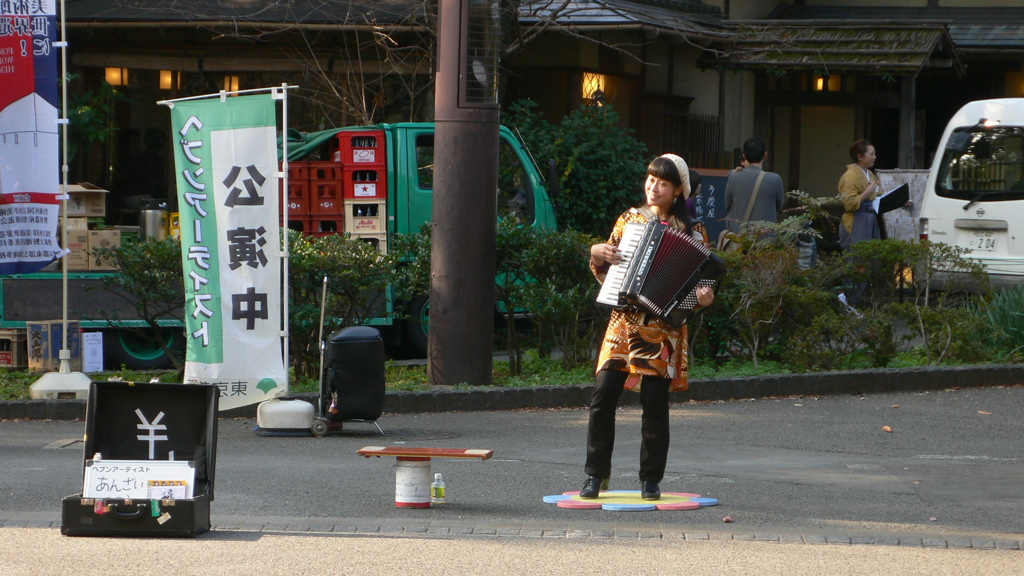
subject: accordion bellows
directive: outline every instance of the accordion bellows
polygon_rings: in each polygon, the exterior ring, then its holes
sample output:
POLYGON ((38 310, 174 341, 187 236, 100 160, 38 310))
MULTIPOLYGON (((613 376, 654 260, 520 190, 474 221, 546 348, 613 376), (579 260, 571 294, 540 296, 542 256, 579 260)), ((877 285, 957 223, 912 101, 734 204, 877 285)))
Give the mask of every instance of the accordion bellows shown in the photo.
POLYGON ((715 288, 725 272, 724 262, 701 242, 663 222, 650 222, 646 224, 627 223, 619 248, 624 260, 610 268, 597 299, 598 303, 616 307, 632 307, 649 312, 673 326, 681 326, 693 313, 697 305, 696 290, 701 287, 715 288))

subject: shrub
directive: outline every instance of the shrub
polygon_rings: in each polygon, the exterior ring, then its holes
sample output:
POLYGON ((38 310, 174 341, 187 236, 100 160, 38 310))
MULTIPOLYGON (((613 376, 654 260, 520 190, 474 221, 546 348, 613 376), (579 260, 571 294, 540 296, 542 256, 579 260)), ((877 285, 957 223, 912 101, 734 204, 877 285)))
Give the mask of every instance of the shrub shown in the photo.
POLYGON ((589 249, 598 239, 583 233, 569 230, 561 232, 537 232, 532 237, 533 242, 521 256, 526 274, 532 281, 521 284, 522 291, 520 297, 524 307, 529 311, 537 332, 539 350, 545 357, 552 346, 562 351, 562 367, 569 369, 591 361, 597 333, 605 326, 595 320, 602 315, 595 300, 599 287, 589 267, 589 249))
POLYGON ((290 254, 289 278, 290 346, 296 377, 300 379, 315 376, 319 368, 319 342, 321 306, 324 310, 324 336, 337 329, 362 323, 367 319, 386 315, 385 303, 388 287, 395 281, 395 260, 393 256, 380 254, 375 246, 346 235, 334 234, 317 238, 289 230, 290 254), (326 279, 327 301, 322 298, 326 279))
MULTIPOLYGON (((104 277, 103 283, 105 287, 125 301, 145 323, 145 328, 124 328, 143 341, 155 341, 173 362, 176 369, 184 371, 184 361, 170 346, 158 321, 171 319, 184 322, 183 304, 185 300, 183 271, 180 241, 171 237, 161 241, 155 240, 124 243, 118 246, 94 249, 93 253, 99 261, 118 269, 119 273, 104 277)), ((116 313, 105 310, 98 310, 107 321, 115 322, 119 319, 116 313)))
POLYGON ((1005 337, 1005 341, 1011 348, 1018 349, 1024 347, 1024 286, 1019 285, 1003 289, 996 294, 984 309, 986 316, 991 323, 1002 331, 1005 337))
POLYGON ((581 107, 563 118, 559 126, 552 125, 542 118, 531 100, 514 103, 503 117, 504 124, 518 129, 532 153, 540 161, 555 160, 559 174, 561 194, 554 199, 560 228, 575 230, 603 238, 607 236, 612 225, 625 208, 639 204, 642 200, 642 184, 645 176, 648 153, 646 146, 632 135, 633 131, 620 127, 618 115, 611 105, 595 108, 581 107))
POLYGON ((397 264, 395 285, 393 287, 395 300, 399 302, 410 302, 415 298, 429 293, 430 285, 430 273, 431 263, 430 256, 432 241, 432 226, 428 223, 424 223, 418 233, 406 235, 396 233, 388 252, 393 255, 397 264))
POLYGON ((913 336, 903 333, 898 328, 899 319, 898 314, 894 314, 892 308, 893 304, 889 304, 878 310, 864 314, 859 332, 860 342, 866 352, 870 356, 872 368, 882 368, 888 366, 899 354, 907 350, 913 336))
POLYGON ((920 306, 910 302, 891 304, 893 312, 904 320, 921 338, 921 345, 918 349, 925 363, 935 365, 945 363, 977 363, 993 356, 996 352, 992 326, 973 304, 946 307, 938 306, 920 306))
POLYGON ((776 335, 784 315, 784 305, 794 288, 794 281, 802 272, 797 263, 797 253, 793 246, 770 240, 758 240, 748 234, 736 239, 743 249, 722 253, 728 270, 717 291, 715 304, 706 312, 709 328, 714 335, 711 347, 725 345, 727 354, 734 356, 745 355, 756 365, 765 354, 765 349, 776 335))
POLYGON ((859 318, 833 311, 829 311, 813 318, 808 326, 793 338, 784 359, 787 364, 809 371, 825 371, 848 367, 844 363, 849 362, 860 345, 860 340, 857 335, 860 322, 859 318))

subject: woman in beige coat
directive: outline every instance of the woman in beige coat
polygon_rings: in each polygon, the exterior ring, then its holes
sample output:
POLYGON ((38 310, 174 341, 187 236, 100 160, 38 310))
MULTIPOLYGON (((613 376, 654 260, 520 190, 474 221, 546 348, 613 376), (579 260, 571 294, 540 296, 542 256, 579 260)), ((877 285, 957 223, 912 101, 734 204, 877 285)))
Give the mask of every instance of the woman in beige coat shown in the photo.
POLYGON ((845 210, 839 232, 841 246, 845 249, 860 241, 886 238, 883 221, 875 211, 872 202, 881 194, 879 177, 872 171, 876 158, 875 147, 865 139, 859 139, 850 147, 850 154, 853 164, 848 165, 846 171, 839 180, 838 189, 845 210))

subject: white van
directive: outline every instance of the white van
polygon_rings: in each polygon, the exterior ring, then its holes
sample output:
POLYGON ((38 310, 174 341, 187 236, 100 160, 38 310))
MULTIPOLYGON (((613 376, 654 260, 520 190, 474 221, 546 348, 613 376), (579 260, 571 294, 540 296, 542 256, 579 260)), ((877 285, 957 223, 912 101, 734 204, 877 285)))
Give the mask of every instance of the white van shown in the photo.
POLYGON ((920 211, 920 238, 971 249, 968 257, 985 264, 993 287, 1024 283, 1024 98, 1007 98, 971 102, 962 107, 949 122, 940 141, 935 160, 931 168, 920 211))

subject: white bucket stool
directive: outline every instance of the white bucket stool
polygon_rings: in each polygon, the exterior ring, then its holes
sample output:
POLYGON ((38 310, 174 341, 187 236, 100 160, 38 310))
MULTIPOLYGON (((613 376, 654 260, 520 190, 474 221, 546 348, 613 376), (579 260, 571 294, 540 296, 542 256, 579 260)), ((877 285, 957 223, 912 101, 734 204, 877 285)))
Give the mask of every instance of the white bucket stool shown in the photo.
POLYGON ((395 506, 401 508, 427 508, 431 506, 430 490, 431 480, 431 459, 423 457, 397 457, 395 466, 396 470, 395 499, 395 506))
POLYGON ((431 504, 430 499, 430 488, 432 480, 431 467, 431 459, 436 457, 455 458, 476 458, 487 461, 493 454, 493 450, 475 449, 428 448, 389 446, 368 446, 358 450, 357 453, 368 458, 372 456, 380 457, 385 456, 396 457, 396 476, 395 503, 396 507, 417 508, 429 508, 431 504))

